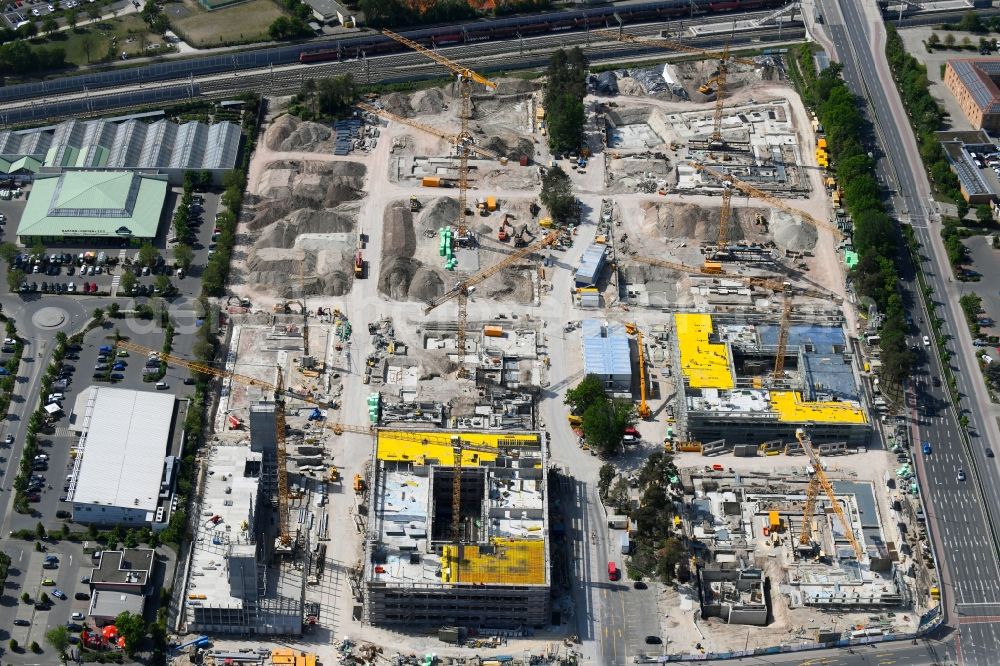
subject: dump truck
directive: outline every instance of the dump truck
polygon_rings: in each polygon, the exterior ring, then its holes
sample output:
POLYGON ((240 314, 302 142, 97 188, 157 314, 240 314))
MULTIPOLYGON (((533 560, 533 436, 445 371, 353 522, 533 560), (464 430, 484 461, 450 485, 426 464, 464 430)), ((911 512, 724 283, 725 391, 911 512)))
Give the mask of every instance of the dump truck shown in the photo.
POLYGON ((416 212, 420 210, 421 206, 419 199, 414 195, 409 198, 410 212, 416 212))
POLYGON ((488 196, 486 200, 486 205, 489 212, 494 212, 497 208, 497 200, 495 196, 488 196))
POLYGON ((362 251, 358 250, 356 253, 354 263, 354 269, 355 277, 359 279, 363 278, 364 267, 364 263, 362 251))

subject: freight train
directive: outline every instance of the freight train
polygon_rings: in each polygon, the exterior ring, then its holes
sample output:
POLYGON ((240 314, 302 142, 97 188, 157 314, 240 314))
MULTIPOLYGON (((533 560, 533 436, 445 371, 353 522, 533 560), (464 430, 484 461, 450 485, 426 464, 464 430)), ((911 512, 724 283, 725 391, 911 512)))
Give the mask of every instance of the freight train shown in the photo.
MULTIPOLYGON (((784 6, 788 0, 662 0, 658 2, 627 4, 614 4, 594 8, 484 20, 458 25, 442 25, 404 33, 406 37, 430 48, 449 45, 535 36, 554 32, 580 30, 616 25, 618 17, 625 24, 677 19, 717 12, 762 10, 784 6)), ((306 63, 345 60, 406 51, 407 47, 381 34, 372 34, 368 36, 342 40, 334 47, 304 51, 299 54, 299 62, 306 63)))

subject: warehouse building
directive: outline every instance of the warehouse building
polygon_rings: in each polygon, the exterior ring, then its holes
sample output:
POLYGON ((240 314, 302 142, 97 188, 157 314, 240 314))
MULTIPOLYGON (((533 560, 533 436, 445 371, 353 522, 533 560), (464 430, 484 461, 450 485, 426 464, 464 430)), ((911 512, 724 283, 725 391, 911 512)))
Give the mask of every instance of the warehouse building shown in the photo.
POLYGON ((950 60, 946 63, 943 82, 954 96, 964 114, 974 129, 984 129, 991 132, 1000 131, 1000 88, 997 83, 1000 79, 1000 57, 981 57, 950 60))
POLYGON ((161 176, 148 176, 129 171, 73 171, 64 173, 37 177, 32 188, 17 228, 18 242, 29 247, 37 242, 54 244, 108 242, 138 245, 155 238, 163 215, 167 189, 166 179, 161 176))
POLYGON ((606 258, 606 249, 604 245, 594 243, 588 246, 581 259, 580 265, 575 274, 575 283, 577 287, 591 287, 597 285, 604 267, 606 258))
POLYGON ((72 473, 68 479, 67 501, 71 504, 74 522, 102 526, 115 526, 165 528, 169 519, 176 466, 170 452, 173 445, 173 429, 176 401, 173 395, 161 392, 139 391, 106 387, 91 387, 81 401, 84 405, 76 423, 80 431, 72 473))
POLYGON ((208 171, 218 185, 222 182, 222 175, 236 166, 242 132, 237 124, 225 121, 209 125, 196 121, 180 124, 163 119, 161 112, 119 118, 81 121, 73 119, 48 127, 0 132, 0 169, 5 168, 9 174, 16 168, 19 174, 57 173, 74 170, 136 170, 164 175, 172 185, 182 184, 185 171, 208 171))
POLYGON ((535 433, 427 432, 379 430, 369 486, 372 490, 369 551, 366 555, 363 576, 365 621, 378 625, 485 628, 517 628, 543 626, 549 622, 550 566, 548 533, 547 460, 542 439, 535 433), (459 441, 478 449, 462 451, 460 468, 455 469, 455 444, 459 441), (455 471, 459 471, 459 500, 455 502, 455 471), (459 516, 452 514, 457 504, 459 516))
POLYGON ((779 326, 770 322, 751 324, 743 320, 730 322, 707 314, 679 313, 674 315, 676 332, 672 351, 677 372, 678 403, 677 426, 691 441, 710 442, 722 440, 731 445, 744 444, 759 445, 771 440, 794 442, 796 428, 806 428, 815 442, 842 442, 851 447, 862 447, 868 444, 873 426, 864 407, 851 352, 841 326, 824 324, 794 324, 789 328, 783 377, 773 379, 774 360, 778 349, 779 326))
POLYGON ((604 384, 606 390, 612 393, 627 393, 631 392, 632 376, 631 351, 629 339, 622 324, 610 322, 606 323, 592 319, 581 321, 581 336, 583 348, 584 373, 596 375, 604 384))

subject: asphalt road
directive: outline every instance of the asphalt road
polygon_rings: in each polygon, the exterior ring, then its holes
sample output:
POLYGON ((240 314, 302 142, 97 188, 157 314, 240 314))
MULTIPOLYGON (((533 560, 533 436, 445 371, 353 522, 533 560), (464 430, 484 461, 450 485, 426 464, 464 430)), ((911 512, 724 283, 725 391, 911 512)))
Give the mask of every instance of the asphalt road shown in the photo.
MULTIPOLYGON (((995 459, 985 458, 986 438, 996 425, 985 422, 991 411, 978 405, 979 369, 969 361, 971 347, 963 321, 948 293, 954 288, 946 258, 936 251, 937 214, 925 204, 930 200, 921 184, 923 166, 913 147, 912 132, 887 69, 870 17, 853 1, 835 3, 826 0, 827 28, 844 68, 844 78, 854 92, 869 99, 869 113, 878 130, 881 157, 877 173, 894 191, 896 213, 909 221, 924 249, 924 274, 939 300, 949 347, 955 354, 952 361, 962 395, 970 396, 961 403, 970 422, 971 449, 963 443, 957 414, 949 405, 942 368, 937 354, 923 354, 924 361, 915 371, 908 396, 916 442, 929 441, 932 455, 917 454, 923 489, 926 494, 931 531, 946 569, 944 579, 949 609, 956 613, 948 619, 959 628, 956 645, 964 664, 994 664, 1000 645, 995 616, 1000 615, 1000 595, 995 585, 1000 576, 991 524, 983 507, 1000 504, 1000 486, 995 459), (959 469, 966 471, 967 481, 957 480, 959 469), (934 386, 934 377, 940 378, 941 386, 934 386)), ((919 348, 922 336, 935 337, 919 308, 916 280, 911 268, 902 278, 916 328, 910 342, 919 348)))

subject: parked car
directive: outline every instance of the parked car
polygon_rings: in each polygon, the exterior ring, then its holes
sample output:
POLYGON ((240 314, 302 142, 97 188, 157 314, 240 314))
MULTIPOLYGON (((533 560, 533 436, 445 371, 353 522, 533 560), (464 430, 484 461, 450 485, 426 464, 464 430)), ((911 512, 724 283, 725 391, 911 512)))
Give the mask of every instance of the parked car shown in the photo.
POLYGON ((66 594, 62 591, 57 588, 53 590, 52 595, 53 596, 57 598, 65 600, 66 598, 66 594))
POLYGON ((41 585, 44 586, 55 586, 55 583, 56 584, 54 580, 50 578, 46 578, 41 581, 41 585))
POLYGON ((30 627, 31 625, 30 621, 29 621, 25 619, 15 619, 12 623, 16 626, 26 626, 30 627))
POLYGON ((90 599, 90 595, 88 593, 82 592, 79 592, 75 593, 74 598, 77 600, 85 601, 90 599))

